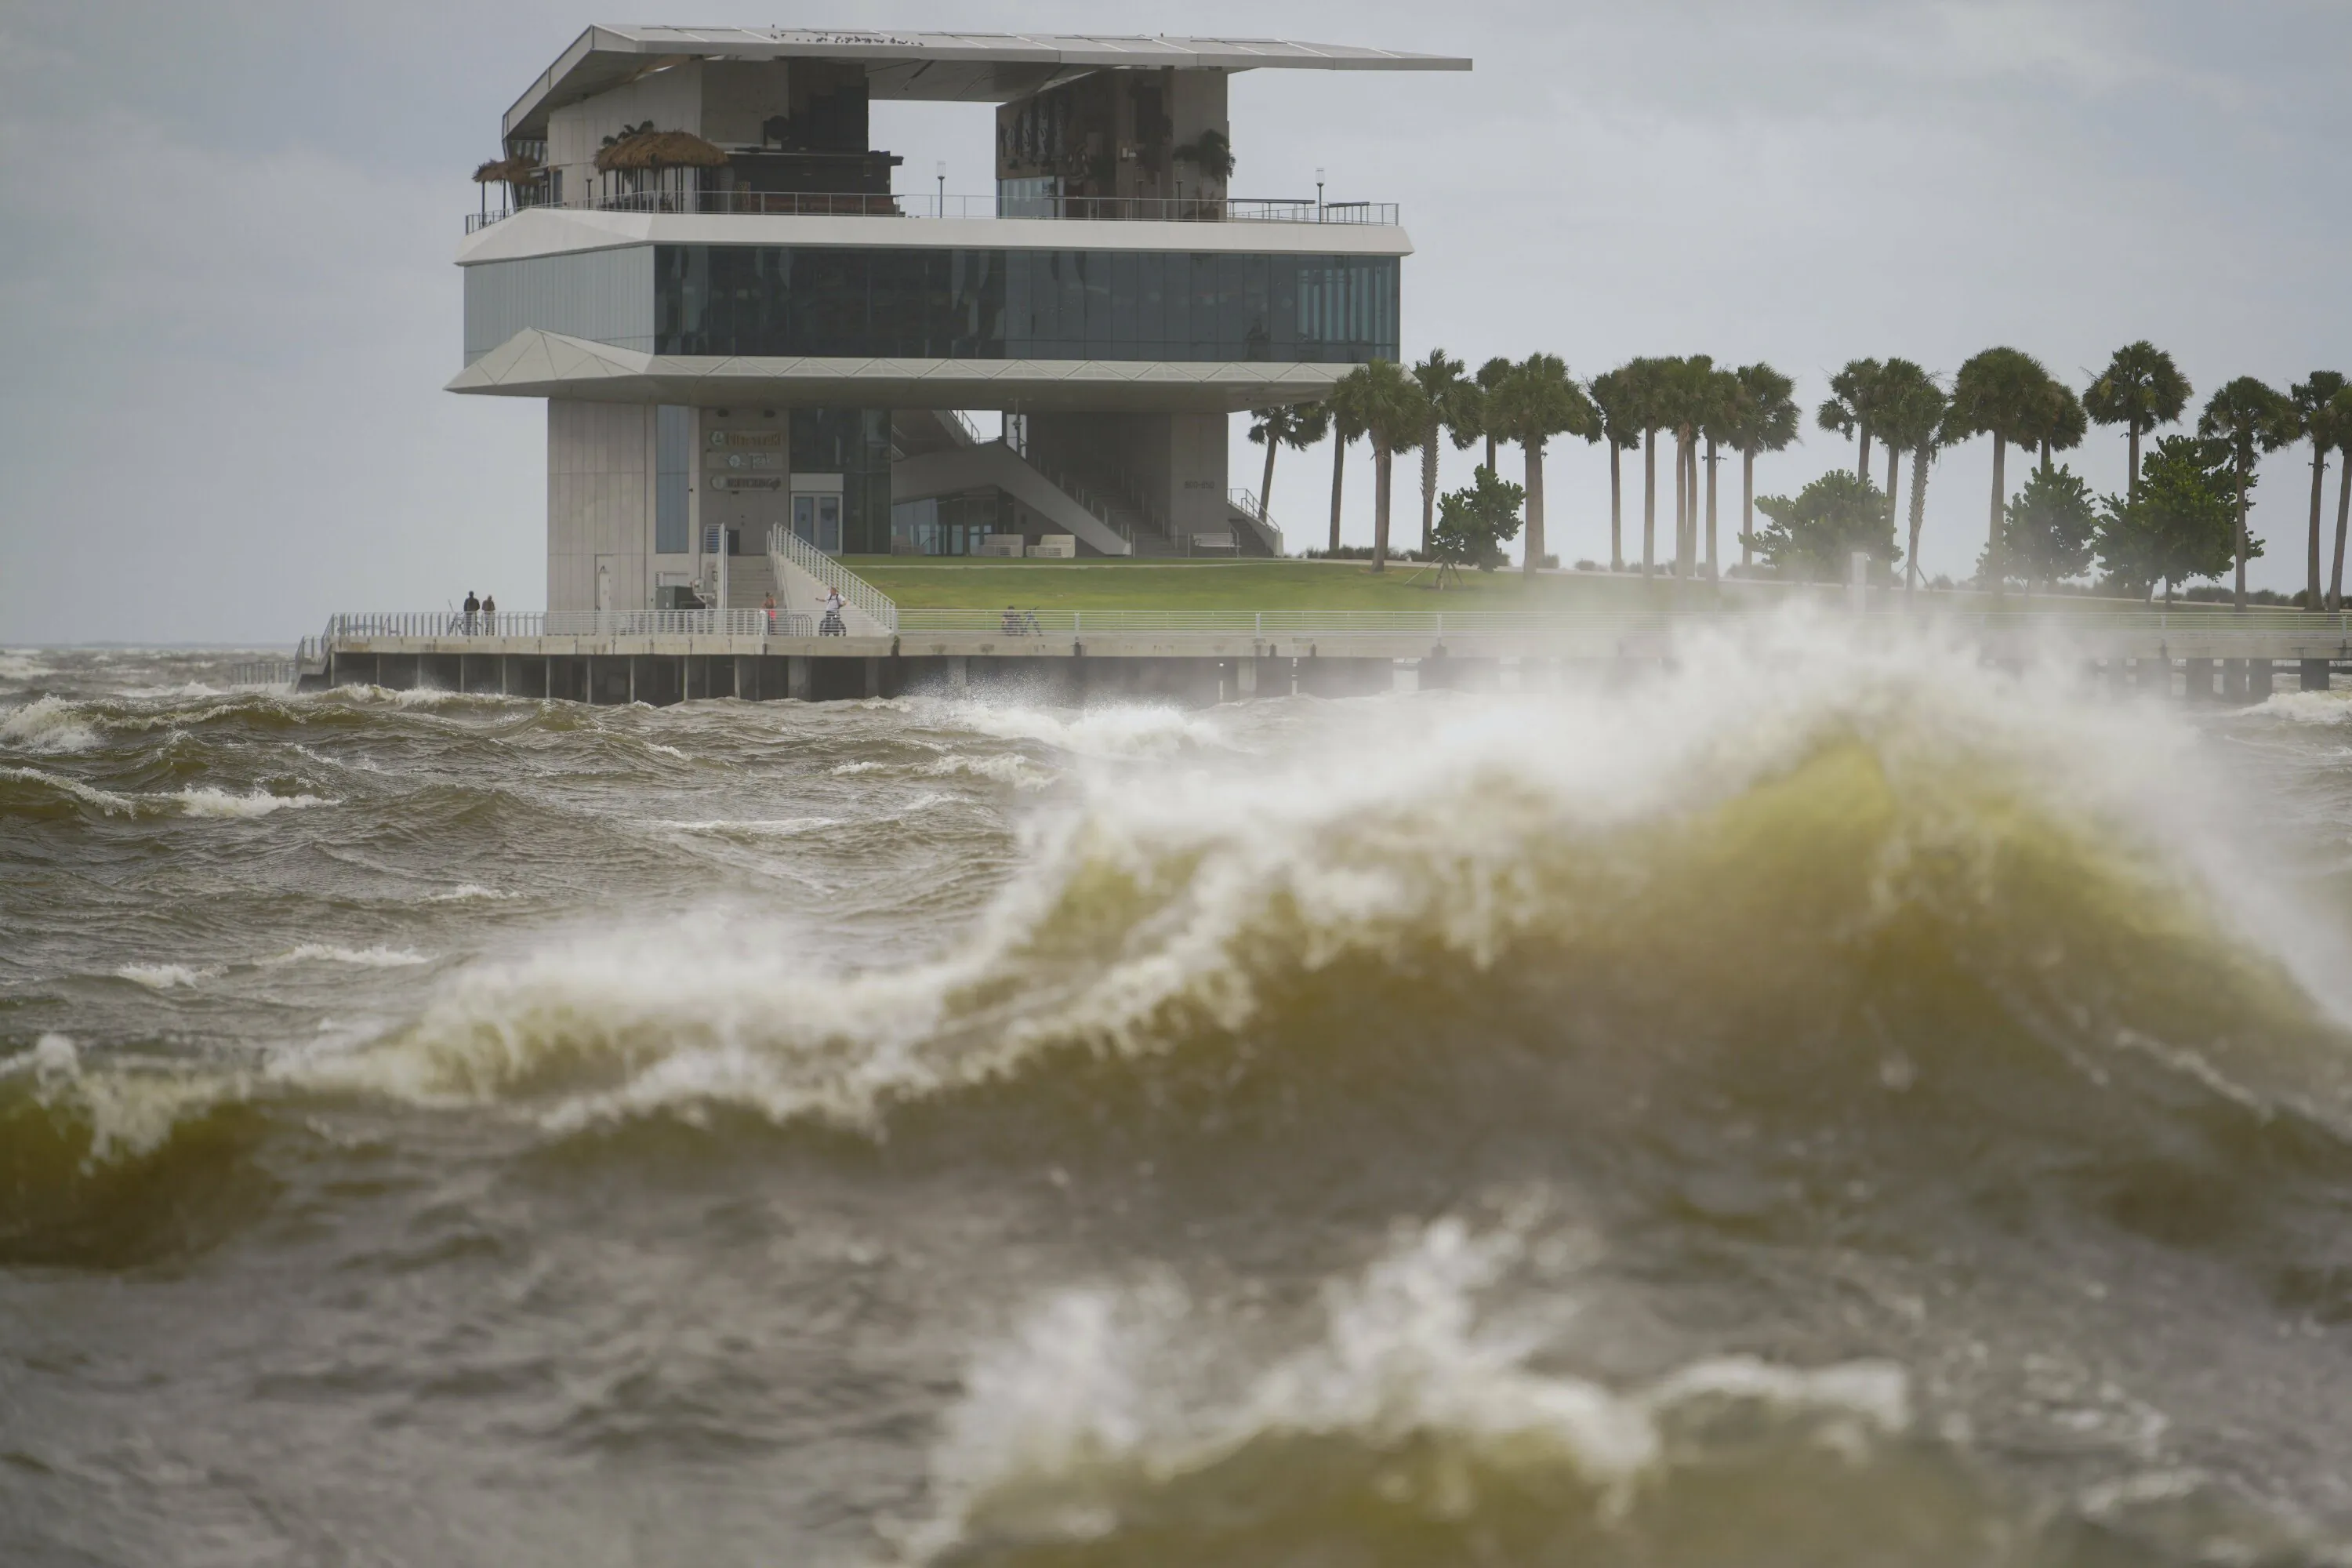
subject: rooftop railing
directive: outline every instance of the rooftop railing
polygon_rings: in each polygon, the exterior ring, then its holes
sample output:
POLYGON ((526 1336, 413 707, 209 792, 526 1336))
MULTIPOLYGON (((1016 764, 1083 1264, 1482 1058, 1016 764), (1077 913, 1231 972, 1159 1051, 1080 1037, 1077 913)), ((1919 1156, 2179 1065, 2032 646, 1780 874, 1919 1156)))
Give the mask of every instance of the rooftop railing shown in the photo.
MULTIPOLYGON (((1400 220, 1397 203, 1322 202, 1310 198, 1017 197, 996 195, 845 194, 699 189, 604 195, 560 205, 565 209, 693 216, 845 216, 1115 222, 1220 222, 1394 226, 1400 220)), ((467 214, 466 231, 472 234, 528 207, 467 214)))

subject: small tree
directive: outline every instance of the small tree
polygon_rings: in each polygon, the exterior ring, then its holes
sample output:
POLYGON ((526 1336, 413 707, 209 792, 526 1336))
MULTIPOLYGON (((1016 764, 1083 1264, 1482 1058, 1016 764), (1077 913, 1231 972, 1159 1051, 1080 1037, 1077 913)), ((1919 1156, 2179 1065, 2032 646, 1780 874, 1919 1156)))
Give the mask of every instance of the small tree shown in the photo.
POLYGON ((1756 506, 1771 520, 1769 527, 1742 541, 1774 569, 1804 580, 1834 581, 1843 576, 1849 555, 1861 551, 1885 565, 1899 562, 1903 555, 1895 542, 1892 511, 1887 497, 1865 479, 1840 468, 1813 480, 1796 498, 1759 497, 1756 506))
MULTIPOLYGON (((2174 437, 2162 438, 2145 455, 2141 474, 2129 498, 2105 497, 2092 542, 2101 566, 2113 583, 2152 596, 2156 583, 2164 583, 2168 605, 2177 585, 2192 579, 2218 577, 2231 571, 2235 559, 2237 483, 2234 458, 2228 441, 2174 437)), ((2251 553, 2261 554, 2260 542, 2252 541, 2251 553)))
MULTIPOLYGON (((2098 507, 2088 486, 2067 468, 2032 469, 2023 489, 2008 506, 2002 555, 2008 575, 2023 582, 2030 595, 2035 586, 2079 575, 2089 568, 2094 554, 2093 541, 2098 523, 2098 507)), ((1979 561, 1979 575, 1983 576, 1990 563, 1979 561)))
POLYGON ((1475 471, 1474 486, 1449 493, 1442 499, 1438 519, 1430 537, 1430 554, 1440 563, 1439 584, 1442 588, 1448 574, 1467 565, 1487 573, 1506 563, 1502 546, 1517 536, 1521 526, 1521 507, 1527 493, 1523 487, 1498 479, 1494 469, 1482 464, 1475 471))

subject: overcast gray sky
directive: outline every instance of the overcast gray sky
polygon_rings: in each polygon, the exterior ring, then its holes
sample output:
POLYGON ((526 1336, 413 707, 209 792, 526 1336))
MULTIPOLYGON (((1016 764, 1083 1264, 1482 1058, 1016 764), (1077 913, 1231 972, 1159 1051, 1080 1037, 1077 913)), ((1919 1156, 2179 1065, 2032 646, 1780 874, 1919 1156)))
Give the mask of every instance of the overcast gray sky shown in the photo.
MULTIPOLYGON (((1902 354, 1943 372, 1995 342, 2022 347, 2080 384, 2116 345, 2144 335, 2172 350, 2202 395, 2243 373, 2284 385, 2320 367, 2352 370, 2347 260, 2352 6, 2338 2, 1685 0, 1653 4, 1123 3, 660 4, 609 14, 541 0, 486 4, 0 2, 0 640, 289 641, 336 609, 433 607, 473 586, 520 609, 543 601, 543 405, 442 393, 459 363, 460 279, 451 259, 501 111, 589 21, 1195 33, 1298 37, 1475 56, 1471 76, 1249 73, 1234 85, 1238 195, 1297 195, 1326 166, 1333 197, 1399 201, 1418 250, 1405 268, 1404 345, 1411 357, 1439 344, 1467 359, 1549 350, 1586 375, 1643 353, 1768 360, 1795 376, 1810 414, 1829 371, 1853 356, 1902 354)), ((944 157, 951 192, 992 188, 987 108, 880 105, 876 135, 922 189, 944 157)), ((1943 458, 1929 485, 1926 567, 1968 573, 1984 532, 1990 460, 1981 441, 1943 458)), ((1549 468, 1552 538, 1565 557, 1606 554, 1606 460, 1576 444, 1549 468)), ((2307 454, 2266 461, 2254 525, 2271 542, 2257 584, 2300 585, 2307 454)), ((1318 536, 1328 513, 1328 455, 1284 456, 1272 508, 1295 542, 1318 536)), ((1761 489, 1790 492, 1853 448, 1810 428, 1803 446, 1761 465, 1761 489)), ((2122 441, 2096 429, 2074 465, 2103 490, 2122 485, 2122 441)), ((1349 476, 1349 537, 1370 539, 1369 461, 1349 476)), ((1256 456, 1236 431, 1235 482, 1255 486, 1256 456)))

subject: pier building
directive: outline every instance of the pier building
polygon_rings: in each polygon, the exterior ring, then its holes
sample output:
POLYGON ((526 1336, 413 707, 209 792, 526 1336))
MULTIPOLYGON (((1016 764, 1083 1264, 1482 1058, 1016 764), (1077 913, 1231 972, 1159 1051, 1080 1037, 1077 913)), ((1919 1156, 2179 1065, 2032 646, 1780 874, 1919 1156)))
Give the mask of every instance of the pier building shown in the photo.
POLYGON ((462 395, 539 398, 547 403, 548 609, 557 614, 747 608, 799 583, 765 543, 779 530, 819 554, 1280 554, 1281 539, 1260 501, 1230 485, 1227 443, 1234 411, 1320 397, 1354 364, 1399 355, 1402 262, 1412 250, 1394 205, 1305 193, 1238 196, 1228 96, 1236 76, 1271 70, 1463 70, 1468 59, 1270 40, 596 26, 584 31, 508 109, 457 259, 464 274, 462 395), (994 105, 993 191, 894 193, 898 156, 873 143, 870 106, 897 99, 994 105), (1003 415, 1003 437, 984 439, 968 412, 1003 415))

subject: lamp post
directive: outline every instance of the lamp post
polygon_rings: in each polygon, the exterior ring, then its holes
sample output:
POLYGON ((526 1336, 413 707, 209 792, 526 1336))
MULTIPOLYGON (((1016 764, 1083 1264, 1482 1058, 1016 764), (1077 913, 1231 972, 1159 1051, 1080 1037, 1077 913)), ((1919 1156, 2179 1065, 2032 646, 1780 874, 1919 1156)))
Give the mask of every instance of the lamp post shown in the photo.
POLYGON ((1318 223, 1325 221, 1325 202, 1324 198, 1326 169, 1319 165, 1316 170, 1316 185, 1318 192, 1318 223))
POLYGON ((944 218, 944 182, 947 170, 947 165, 944 160, 935 161, 935 175, 938 183, 939 199, 939 216, 944 218))

